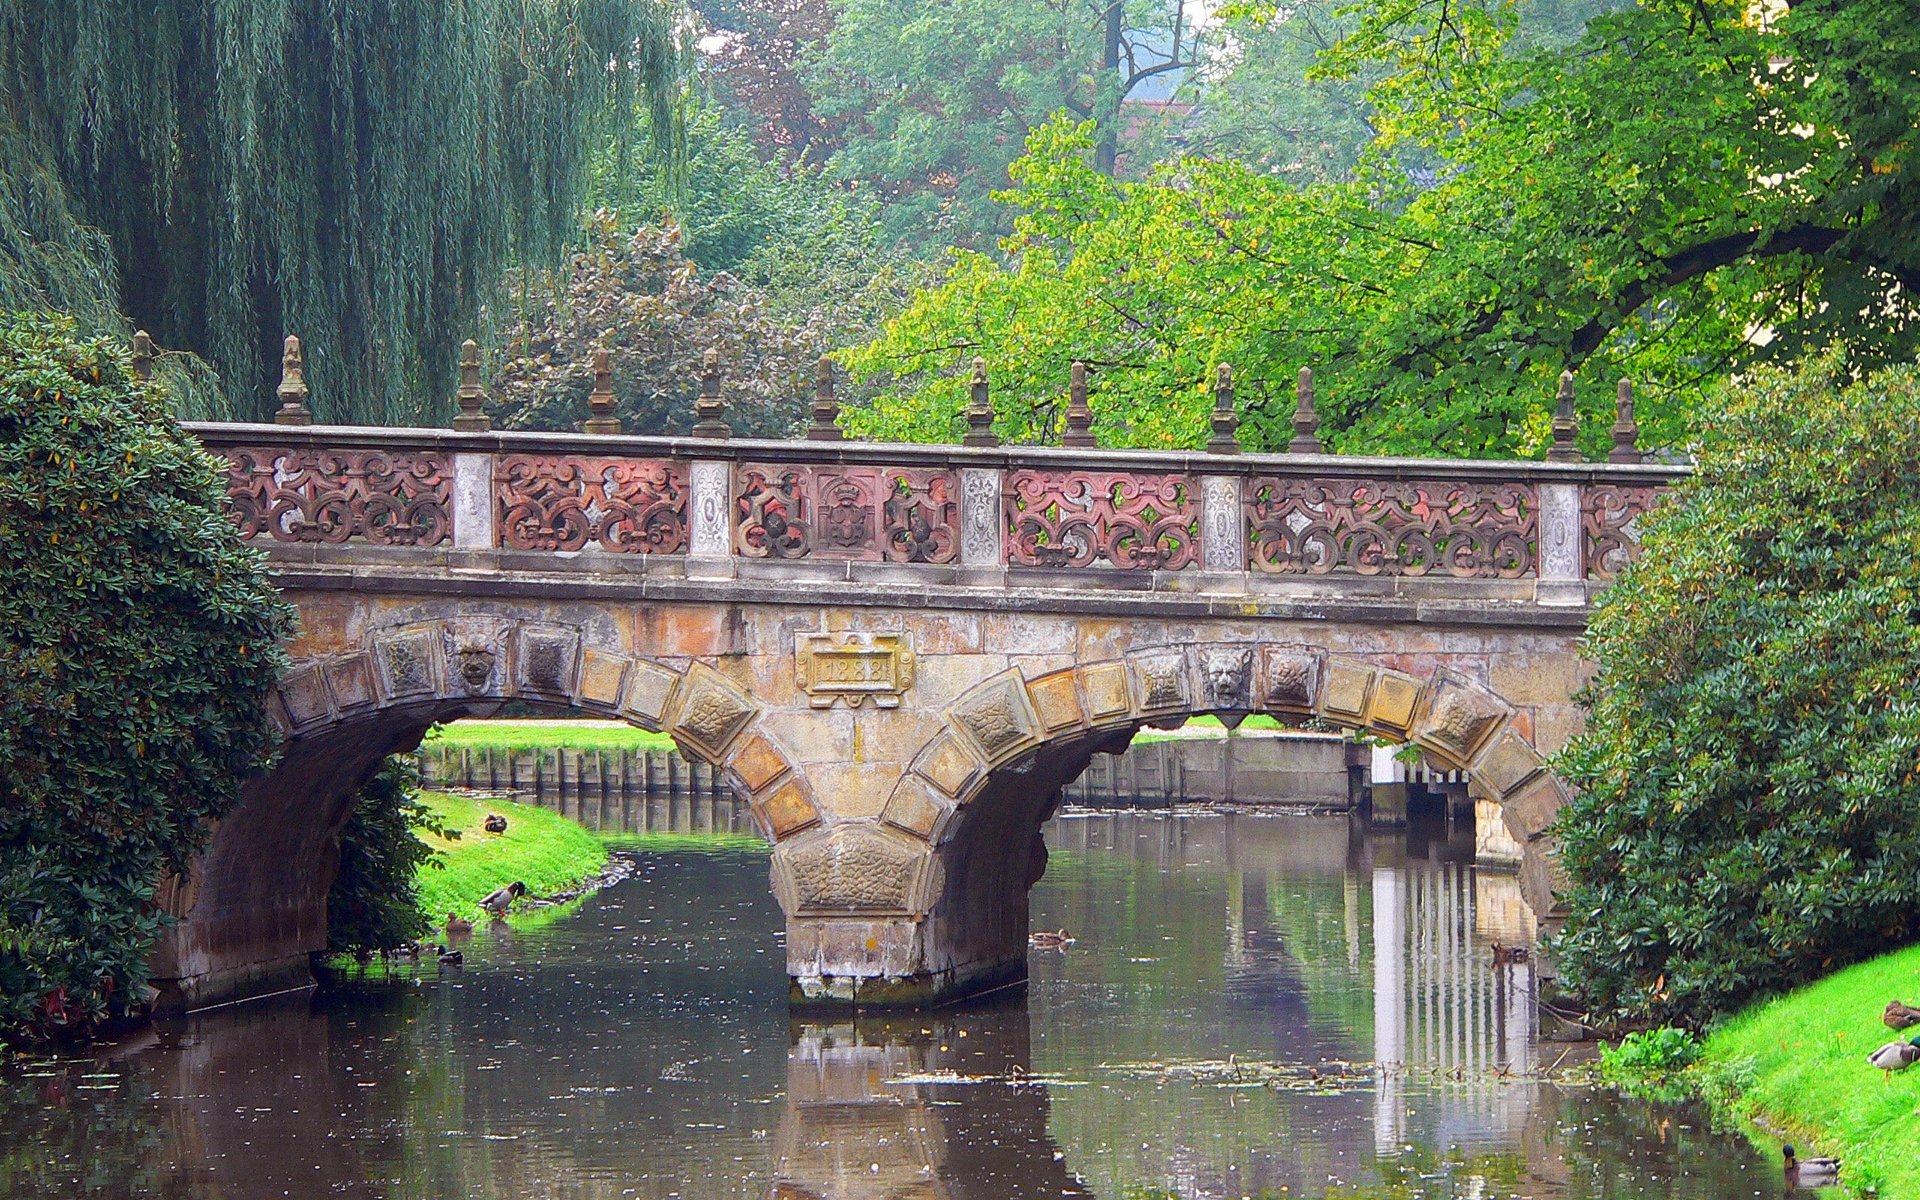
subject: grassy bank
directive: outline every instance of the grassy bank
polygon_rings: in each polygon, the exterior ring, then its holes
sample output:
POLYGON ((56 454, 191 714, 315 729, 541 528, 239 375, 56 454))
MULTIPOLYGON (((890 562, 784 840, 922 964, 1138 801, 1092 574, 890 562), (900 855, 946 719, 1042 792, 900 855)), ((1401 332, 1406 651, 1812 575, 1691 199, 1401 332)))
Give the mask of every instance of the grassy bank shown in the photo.
POLYGON ((1881 1200, 1920 1200, 1920 1078, 1920 1068, 1884 1080, 1864 1060, 1871 1051, 1895 1037, 1920 1033, 1920 1028, 1898 1035, 1881 1024, 1880 1015, 1889 998, 1920 1004, 1920 945, 1850 967, 1814 984, 1744 1010, 1706 1039, 1695 1072, 1715 1102, 1795 1143, 1802 1154, 1829 1154, 1843 1159, 1843 1183, 1854 1192, 1873 1190, 1881 1200))
POLYGON ((422 791, 420 802, 434 813, 441 826, 461 833, 457 840, 422 833, 422 840, 440 854, 443 867, 423 866, 417 877, 422 906, 437 928, 451 911, 471 920, 479 919, 478 899, 515 880, 523 881, 532 895, 543 896, 570 889, 599 872, 608 860, 608 848, 595 834, 572 821, 542 809, 495 798, 475 800, 436 791, 422 791), (506 817, 509 826, 504 834, 488 834, 481 825, 490 812, 506 817))
POLYGON ((519 753, 562 748, 571 751, 660 751, 674 749, 673 740, 664 734, 653 733, 621 722, 600 720, 484 719, 459 721, 434 729, 421 745, 429 754, 444 749, 492 749, 496 754, 519 753))

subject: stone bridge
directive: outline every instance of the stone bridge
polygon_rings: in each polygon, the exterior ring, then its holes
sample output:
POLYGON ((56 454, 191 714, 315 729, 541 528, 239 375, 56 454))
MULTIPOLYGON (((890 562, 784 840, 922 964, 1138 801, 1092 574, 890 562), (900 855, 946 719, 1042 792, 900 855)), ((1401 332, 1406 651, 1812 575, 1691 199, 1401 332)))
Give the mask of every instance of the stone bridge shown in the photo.
POLYGON ((618 719, 670 734, 686 754, 719 766, 772 845, 772 887, 786 915, 791 992, 796 1004, 928 1005, 1024 979, 1029 889, 1046 868, 1040 825, 1093 754, 1120 750, 1137 730, 1214 712, 1231 724, 1254 712, 1413 742, 1437 765, 1470 771, 1483 820, 1504 820, 1531 904, 1547 915, 1555 867, 1542 831, 1563 798, 1541 761, 1575 731, 1587 602, 1634 551, 1635 522, 1677 472, 1649 466, 856 443, 208 424, 192 429, 228 465, 232 512, 301 614, 292 667, 272 704, 285 744, 278 768, 252 782, 188 880, 163 890, 177 923, 155 955, 155 976, 169 1002, 193 1006, 306 981, 310 953, 325 946, 325 900, 351 795, 386 754, 413 748, 431 724, 519 703, 618 719))

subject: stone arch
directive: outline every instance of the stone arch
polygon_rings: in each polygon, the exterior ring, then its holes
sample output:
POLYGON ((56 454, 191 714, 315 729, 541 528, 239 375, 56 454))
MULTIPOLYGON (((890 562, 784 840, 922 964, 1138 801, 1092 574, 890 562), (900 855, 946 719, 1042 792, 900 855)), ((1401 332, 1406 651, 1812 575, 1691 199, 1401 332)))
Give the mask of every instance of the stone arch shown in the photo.
POLYGON ((338 838, 354 795, 387 754, 412 749, 433 722, 486 713, 513 699, 611 718, 670 735, 686 755, 718 766, 767 839, 776 845, 821 823, 821 815, 806 777, 764 721, 764 706, 725 675, 697 659, 677 665, 602 644, 584 626, 490 614, 461 614, 375 626, 350 645, 296 659, 269 701, 269 714, 281 733, 281 758, 272 770, 248 782, 239 804, 218 826, 187 880, 165 883, 156 901, 177 918, 152 955, 153 978, 165 1004, 186 1007, 307 982, 310 954, 325 947, 325 902, 337 867, 338 838))
POLYGON ((1443 667, 1424 678, 1302 643, 1225 641, 1135 649, 1120 657, 1073 665, 1028 678, 1016 667, 987 678, 958 696, 903 773, 876 821, 816 831, 792 847, 791 862, 808 861, 813 881, 784 880, 789 915, 847 919, 866 915, 831 903, 849 889, 835 880, 846 864, 889 882, 863 885, 872 911, 898 913, 896 922, 869 921, 865 933, 881 947, 881 960, 862 969, 853 948, 860 930, 822 931, 816 943, 790 932, 790 961, 798 990, 810 976, 818 999, 843 998, 850 988, 836 978, 847 971, 923 979, 932 994, 979 991, 1024 977, 1028 890, 1045 870, 1045 849, 1038 832, 1064 785, 1083 771, 1094 753, 1121 749, 1141 727, 1214 713, 1233 723, 1253 713, 1323 721, 1413 744, 1450 769, 1469 770, 1477 794, 1496 801, 1514 838, 1525 848, 1521 885, 1537 914, 1548 914, 1555 879, 1551 845, 1541 833, 1565 798, 1506 701, 1478 682, 1443 667))

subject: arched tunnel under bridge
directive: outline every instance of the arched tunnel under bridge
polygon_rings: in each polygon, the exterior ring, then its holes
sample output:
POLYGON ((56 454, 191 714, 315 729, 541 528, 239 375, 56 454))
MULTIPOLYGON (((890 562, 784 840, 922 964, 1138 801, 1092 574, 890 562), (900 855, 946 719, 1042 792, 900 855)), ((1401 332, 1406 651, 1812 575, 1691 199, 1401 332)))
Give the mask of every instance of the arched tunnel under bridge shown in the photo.
POLYGON ((1564 727, 1578 670, 1570 633, 1420 632, 1417 651, 1393 646, 1409 631, 1374 631, 1369 652, 1316 626, 1266 621, 1188 621, 1175 626, 1070 615, 795 610, 792 605, 543 605, 328 594, 298 594, 304 622, 295 664, 273 703, 286 740, 277 768, 252 781, 186 883, 164 895, 178 921, 154 956, 155 975, 169 1003, 192 1006, 305 982, 310 954, 325 945, 325 903, 351 798, 386 754, 412 749, 432 723, 493 712, 506 702, 612 718, 671 735, 687 756, 715 765, 773 846, 771 884, 785 914, 792 999, 801 1006, 938 1004, 1025 979, 1029 890, 1046 868, 1040 826, 1095 753, 1120 750, 1139 729, 1213 712, 1232 722, 1256 712, 1362 730, 1419 746, 1434 763, 1471 770, 1476 790, 1523 850, 1522 883, 1539 913, 1551 906, 1553 859, 1541 832, 1564 798, 1534 746, 1536 729, 1564 727), (1498 675, 1525 685, 1516 703, 1482 682, 1498 675), (841 676, 863 688, 858 706, 830 685, 841 676))

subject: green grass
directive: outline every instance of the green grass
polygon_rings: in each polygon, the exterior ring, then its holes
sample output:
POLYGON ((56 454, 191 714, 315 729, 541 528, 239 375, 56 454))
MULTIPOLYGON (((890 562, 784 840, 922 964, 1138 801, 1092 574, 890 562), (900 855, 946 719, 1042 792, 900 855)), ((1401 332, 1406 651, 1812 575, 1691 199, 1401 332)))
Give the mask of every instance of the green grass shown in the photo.
POLYGON ((1851 1191, 1875 1190, 1881 1200, 1920 1200, 1920 1068, 1885 1080, 1864 1061, 1872 1050, 1900 1035, 1885 1028, 1879 1016, 1890 998, 1920 1004, 1920 945, 1850 967, 1814 984, 1744 1010, 1707 1038, 1697 1070, 1718 1101, 1794 1143, 1802 1155, 1829 1154, 1843 1159, 1843 1181, 1851 1191))
MULTIPOLYGON (((532 895, 545 896, 572 888, 601 870, 609 858, 607 845, 594 833, 556 813, 498 798, 475 800, 442 792, 422 791, 419 801, 434 813, 440 825, 461 832, 457 841, 422 833, 422 840, 439 853, 443 867, 425 864, 416 876, 423 908, 438 929, 450 911, 484 925, 477 906, 479 898, 515 880, 523 881, 532 895), (490 812, 506 817, 508 830, 500 836, 486 833, 481 824, 490 812)), ((514 922, 546 923, 564 911, 559 908, 545 908, 514 915, 514 922)))
POLYGON ((491 749, 498 753, 518 753, 554 749, 574 751, 661 751, 675 748, 670 737, 616 721, 588 720, 499 720, 460 720, 432 730, 421 747, 431 754, 441 749, 491 749))
MULTIPOLYGON (((1219 736, 1225 736, 1227 731, 1222 722, 1216 717, 1208 715, 1194 717, 1187 721, 1180 731, 1158 731, 1151 728, 1143 728, 1133 739, 1137 744, 1179 739, 1187 730, 1204 730, 1219 736)), ((1259 730, 1278 730, 1292 728, 1273 717, 1263 714, 1252 714, 1245 719, 1239 728, 1246 731, 1259 730)))

